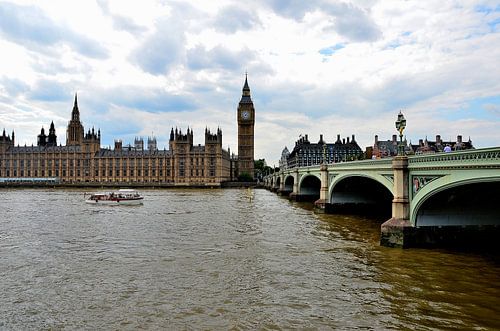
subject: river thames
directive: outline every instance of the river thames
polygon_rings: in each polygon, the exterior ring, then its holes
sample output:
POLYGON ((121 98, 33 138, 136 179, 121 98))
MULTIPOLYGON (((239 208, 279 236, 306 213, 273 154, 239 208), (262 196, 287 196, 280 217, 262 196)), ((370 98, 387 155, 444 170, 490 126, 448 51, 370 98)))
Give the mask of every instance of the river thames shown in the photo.
POLYGON ((94 330, 177 329, 243 330, 268 329, 400 329, 433 330, 453 328, 483 330, 500 328, 500 261, 497 254, 485 252, 461 252, 436 249, 393 249, 379 246, 380 222, 359 217, 314 214, 309 205, 291 202, 265 190, 228 189, 184 190, 142 190, 145 200, 143 206, 97 206, 84 203, 83 190, 1 189, 0 194, 1 208, 0 231, 0 330, 59 330, 90 329, 94 330))

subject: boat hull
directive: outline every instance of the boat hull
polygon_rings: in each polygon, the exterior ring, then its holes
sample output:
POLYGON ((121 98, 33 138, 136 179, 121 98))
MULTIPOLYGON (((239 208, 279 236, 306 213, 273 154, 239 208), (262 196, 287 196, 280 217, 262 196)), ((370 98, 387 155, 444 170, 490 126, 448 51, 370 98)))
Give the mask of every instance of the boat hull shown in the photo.
POLYGON ((137 199, 133 199, 107 200, 103 200, 95 199, 97 200, 89 199, 85 200, 85 202, 89 204, 104 205, 142 205, 143 203, 143 198, 139 198, 137 199))
POLYGON ((86 198, 85 202, 89 204, 104 205, 142 205, 144 196, 142 196, 136 191, 132 189, 119 189, 121 190, 110 192, 106 192, 92 193, 86 198))

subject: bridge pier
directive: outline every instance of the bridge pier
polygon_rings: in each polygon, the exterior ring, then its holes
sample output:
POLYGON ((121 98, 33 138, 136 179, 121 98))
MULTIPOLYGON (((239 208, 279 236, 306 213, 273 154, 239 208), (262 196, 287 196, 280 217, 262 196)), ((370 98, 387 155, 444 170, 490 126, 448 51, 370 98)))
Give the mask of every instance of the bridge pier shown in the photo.
POLYGON ((279 190, 278 193, 278 195, 286 197, 290 197, 289 196, 292 192, 292 191, 284 189, 283 190, 279 190))
POLYGON ((300 200, 299 195, 299 188, 298 177, 299 179, 298 173, 298 169, 296 168, 293 173, 292 175, 294 180, 293 184, 293 188, 292 192, 288 196, 290 200, 297 201, 299 201, 300 200))
POLYGON ((277 194, 281 196, 286 196, 288 197, 291 192, 288 188, 288 191, 285 187, 285 175, 283 174, 281 175, 280 176, 280 183, 278 191, 277 189, 277 194))
POLYGON ((394 196, 392 204, 392 218, 381 225, 381 238, 380 243, 382 246, 393 247, 399 247, 404 248, 413 245, 415 240, 415 228, 411 223, 409 217, 410 206, 409 203, 409 185, 408 162, 408 156, 398 156, 393 159, 392 164, 394 179, 394 187, 393 192, 394 196))
POLYGON ((328 168, 326 164, 322 163, 320 167, 320 177, 321 183, 320 194, 320 198, 314 202, 314 204, 316 212, 321 213, 326 213, 328 208, 329 203, 330 205, 329 189, 328 191, 329 186, 328 177, 328 168))

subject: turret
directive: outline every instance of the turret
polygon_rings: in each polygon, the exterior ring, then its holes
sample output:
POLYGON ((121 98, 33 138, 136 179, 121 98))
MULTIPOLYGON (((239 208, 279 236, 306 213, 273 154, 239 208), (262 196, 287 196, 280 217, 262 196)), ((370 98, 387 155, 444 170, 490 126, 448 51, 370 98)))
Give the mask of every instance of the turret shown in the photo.
POLYGON ((152 136, 153 137, 148 137, 147 143, 149 152, 150 151, 156 151, 157 149, 157 142, 156 137, 152 136))
POLYGON ((143 137, 135 137, 134 141, 134 145, 135 149, 140 151, 144 150, 144 142, 142 138, 143 137))
POLYGON ((14 142, 6 133, 4 128, 2 135, 0 137, 0 153, 5 153, 5 152, 9 147, 13 147, 14 146, 14 142))
POLYGON ((44 130, 43 126, 42 126, 40 134, 37 137, 37 146, 46 146, 47 144, 47 137, 44 130))
POLYGON ((114 150, 117 151, 121 151, 122 149, 122 140, 115 140, 114 143, 114 150))
POLYGON ((205 132, 205 145, 212 144, 220 144, 218 145, 222 146, 222 130, 219 128, 218 128, 216 133, 214 134, 213 135, 209 129, 206 129, 205 132))
POLYGON ((49 133, 47 137, 47 146, 57 146, 57 138, 53 121, 52 121, 49 129, 49 133))

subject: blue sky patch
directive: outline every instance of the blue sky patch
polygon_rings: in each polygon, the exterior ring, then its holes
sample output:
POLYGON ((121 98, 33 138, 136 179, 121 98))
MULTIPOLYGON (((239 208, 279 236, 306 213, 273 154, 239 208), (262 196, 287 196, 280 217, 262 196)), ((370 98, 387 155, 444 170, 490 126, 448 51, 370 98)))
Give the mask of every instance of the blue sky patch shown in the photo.
POLYGON ((343 48, 345 48, 345 44, 341 43, 340 43, 333 46, 327 47, 320 50, 319 49, 319 53, 325 56, 330 56, 332 55, 339 50, 343 48))
POLYGON ((484 14, 489 14, 493 12, 497 12, 500 11, 500 5, 498 5, 494 8, 490 6, 484 5, 479 5, 475 7, 475 11, 477 12, 486 13, 484 14))

